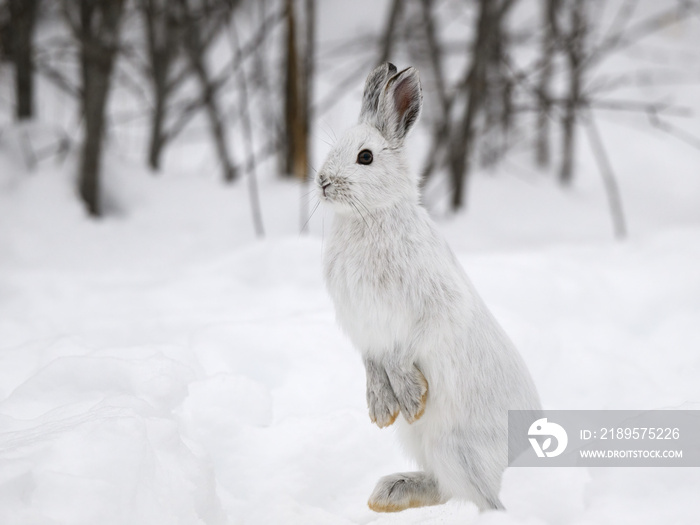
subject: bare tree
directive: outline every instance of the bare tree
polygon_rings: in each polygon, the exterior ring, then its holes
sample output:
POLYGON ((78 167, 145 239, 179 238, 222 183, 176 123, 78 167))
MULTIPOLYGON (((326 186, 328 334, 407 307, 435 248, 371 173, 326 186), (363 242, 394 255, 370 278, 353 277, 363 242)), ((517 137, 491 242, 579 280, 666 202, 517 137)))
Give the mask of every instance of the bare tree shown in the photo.
POLYGON ((559 39, 557 25, 558 12, 561 5, 561 0, 542 0, 542 7, 541 59, 537 90, 538 100, 538 109, 536 131, 536 141, 535 148, 537 165, 542 168, 547 167, 550 162, 550 122, 552 118, 552 103, 551 86, 554 69, 554 61, 559 39))
POLYGON ((448 151, 448 158, 452 158, 452 140, 447 140, 450 136, 450 117, 452 105, 454 98, 448 95, 447 86, 443 65, 443 51, 439 42, 434 17, 435 0, 421 0, 421 15, 424 23, 426 46, 428 57, 428 63, 434 80, 438 102, 439 116, 436 120, 432 134, 432 143, 428 151, 428 156, 421 172, 421 185, 425 184, 437 166, 442 144, 448 151))
POLYGON ((11 54, 15 72, 16 115, 19 120, 28 119, 33 116, 33 100, 34 96, 33 75, 34 71, 33 62, 33 49, 32 42, 37 13, 37 0, 9 0, 9 11, 10 15, 9 26, 11 45, 11 54))
MULTIPOLYGON (((240 105, 240 113, 242 124, 244 141, 248 152, 248 160, 246 167, 250 203, 254 227, 257 237, 264 237, 265 232, 257 182, 256 163, 252 122, 251 116, 248 83, 245 68, 241 67, 237 75, 240 105)), ((234 20, 231 20, 229 34, 234 53, 235 61, 241 61, 241 47, 237 29, 234 20)))
POLYGON ((224 174, 224 181, 230 182, 236 179, 238 174, 230 153, 227 135, 227 131, 217 94, 219 85, 210 74, 206 62, 206 52, 214 38, 227 22, 231 14, 234 4, 228 1, 214 2, 206 2, 196 11, 191 8, 189 0, 178 0, 181 13, 181 25, 184 32, 183 44, 185 48, 191 68, 200 84, 202 101, 204 105, 210 125, 211 133, 224 174))
POLYGON ((295 0, 286 0, 286 18, 287 22, 286 47, 285 116, 285 141, 284 174, 304 180, 306 176, 306 142, 307 138, 304 131, 306 127, 303 95, 303 66, 298 47, 297 37, 298 25, 295 0))
POLYGON ((466 95, 466 102, 461 116, 456 123, 451 138, 452 142, 448 165, 450 175, 452 195, 451 204, 453 210, 458 210, 465 205, 465 190, 474 148, 476 118, 485 105, 488 98, 495 95, 493 78, 500 76, 496 70, 501 68, 501 49, 497 42, 502 38, 504 19, 514 0, 479 0, 478 4, 479 8, 474 39, 470 53, 470 62, 462 85, 466 95))
MULTIPOLYGON (((424 179, 442 169, 450 189, 450 207, 455 210, 465 207, 470 174, 476 162, 495 164, 522 138, 534 147, 535 161, 543 166, 550 162, 552 128, 561 125, 559 180, 566 186, 574 175, 574 153, 579 133, 587 131, 606 181, 612 180, 611 162, 604 162, 604 145, 585 115, 605 110, 665 111, 657 105, 606 99, 616 85, 624 85, 624 75, 596 74, 606 58, 668 25, 700 11, 698 0, 680 0, 650 17, 635 21, 631 14, 638 0, 619 0, 611 23, 589 21, 591 0, 535 0, 543 7, 538 38, 539 59, 519 70, 517 45, 533 43, 533 25, 505 23, 517 0, 389 0, 379 35, 363 34, 319 57, 321 61, 363 52, 363 59, 337 79, 337 85, 320 101, 314 101, 315 41, 315 0, 257 0, 251 11, 261 18, 259 27, 237 32, 232 21, 239 0, 134 0, 145 35, 143 44, 119 46, 118 27, 127 3, 123 0, 62 0, 59 4, 72 28, 72 39, 58 36, 42 44, 32 56, 31 35, 9 19, 36 18, 36 0, 0 0, 0 34, 6 54, 9 39, 23 37, 24 72, 35 70, 80 102, 86 132, 81 160, 79 190, 92 215, 99 215, 99 163, 106 125, 105 106, 111 83, 137 94, 142 101, 153 101, 147 163, 157 171, 165 148, 197 115, 206 119, 226 181, 245 174, 250 187, 256 231, 263 234, 255 182, 257 164, 278 153, 282 172, 303 182, 309 178, 312 123, 354 86, 354 81, 377 60, 394 60, 399 50, 421 68, 426 88, 426 101, 434 105, 426 122, 431 128, 431 142, 423 168, 424 179), (224 64, 211 51, 226 28, 233 28, 232 54, 224 64), (270 56, 278 57, 277 36, 283 36, 282 97, 271 77, 270 56), (121 66, 112 82, 112 69, 118 49, 122 67, 140 68, 145 76, 136 82, 121 66), (458 20, 466 25, 463 38, 442 33, 443 25, 458 20), (77 46, 81 68, 78 80, 66 64, 77 46), (243 162, 234 163, 232 134, 235 126, 243 162), (533 113, 538 125, 534 142, 525 137, 532 128, 533 113), (236 111, 228 118, 223 104, 234 100, 236 111), (192 80, 200 89, 190 93, 179 88, 192 80), (227 85, 235 88, 234 97, 223 96, 227 85), (286 33, 277 32, 277 23, 286 25, 286 33)), ((17 93, 27 96, 31 106, 31 88, 18 88, 17 93)), ((302 221, 308 217, 306 205, 302 203, 302 221)), ((26 114, 27 103, 16 104, 26 114)), ((54 8, 46 2, 41 11, 54 8)))
POLYGON ((304 125, 300 104, 300 92, 304 89, 301 85, 301 67, 299 55, 297 51, 297 19, 295 5, 295 0, 285 0, 286 10, 286 40, 285 45, 286 53, 285 60, 286 68, 284 108, 285 114, 285 142, 286 146, 284 156, 283 175, 290 176, 303 177, 304 168, 298 172, 294 170, 297 163, 295 155, 298 151, 303 157, 302 139, 304 125))
POLYGON ((170 79, 170 74, 179 43, 179 28, 175 2, 164 0, 138 0, 138 7, 141 12, 145 27, 149 70, 147 75, 150 81, 154 102, 151 120, 151 129, 148 152, 148 164, 154 170, 159 170, 161 162, 161 155, 166 142, 166 137, 164 126, 168 102, 174 88, 177 84, 170 79))
POLYGON ((282 9, 276 19, 268 20, 268 0, 258 0, 257 5, 259 18, 261 22, 255 38, 256 45, 252 54, 253 66, 253 74, 251 78, 251 83, 255 91, 262 100, 261 107, 261 119, 268 124, 270 142, 281 145, 284 139, 280 120, 277 116, 275 110, 279 96, 278 90, 273 86, 267 66, 268 51, 273 47, 269 45, 270 37, 278 23, 282 24, 286 23, 286 6, 282 9))
POLYGON ((12 52, 11 33, 11 19, 9 11, 9 0, 0 0, 0 62, 10 61, 12 52))
POLYGON ((308 177, 310 150, 309 140, 313 65, 314 29, 315 2, 308 0, 303 1, 303 15, 299 16, 297 5, 300 1, 286 0, 286 13, 287 31, 285 41, 285 48, 286 75, 284 100, 285 128, 284 174, 306 182, 308 177))
POLYGON ((562 185, 569 185, 573 178, 573 170, 577 114, 580 106, 582 94, 582 80, 584 75, 585 43, 585 38, 587 30, 587 25, 584 0, 569 0, 563 14, 568 17, 568 27, 563 38, 563 47, 567 65, 568 92, 565 101, 562 125, 562 157, 559 178, 562 185))
POLYGON ((613 224, 613 230, 616 238, 621 240, 627 237, 627 230, 624 212, 619 187, 610 161, 604 146, 604 143, 597 128, 593 114, 589 113, 584 120, 585 129, 586 129, 590 145, 603 180, 604 186, 613 224))
POLYGON ((100 175, 103 141, 105 133, 105 111, 110 87, 114 61, 119 47, 119 26, 123 11, 124 0, 103 0, 99 2, 88 0, 64 0, 63 11, 66 19, 71 27, 74 38, 78 44, 80 53, 82 87, 81 92, 81 107, 85 125, 83 145, 79 176, 79 193, 85 204, 90 215, 98 217, 103 213, 100 192, 100 175))
MULTIPOLYGON (((305 58, 304 63, 304 90, 303 94, 304 100, 303 105, 307 115, 305 122, 305 127, 304 134, 310 138, 313 119, 314 79, 315 81, 315 64, 316 0, 305 0, 304 4, 305 8, 306 29, 305 33, 304 54, 305 58)), ((311 159, 311 144, 307 137, 307 159, 311 159)), ((306 178, 309 177, 307 161, 307 173, 306 178)))
MULTIPOLYGON (((306 172, 304 176, 304 182, 308 182, 313 178, 311 173, 312 143, 310 139, 312 132, 312 125, 314 118, 314 92, 315 68, 316 57, 315 55, 316 45, 315 41, 316 21, 316 13, 315 0, 304 0, 306 22, 305 41, 304 45, 305 51, 304 72, 305 70, 305 88, 303 94, 304 99, 303 104, 307 115, 305 121, 305 126, 304 133, 306 137, 306 172)), ((306 232, 310 216, 308 209, 308 200, 301 199, 300 215, 301 233, 306 232)), ((305 190, 307 186, 304 183, 301 187, 305 190)))
POLYGON ((386 22, 386 26, 381 37, 380 46, 380 53, 378 63, 380 64, 389 60, 391 56, 396 32, 399 23, 404 2, 401 0, 392 0, 389 11, 389 15, 386 22))

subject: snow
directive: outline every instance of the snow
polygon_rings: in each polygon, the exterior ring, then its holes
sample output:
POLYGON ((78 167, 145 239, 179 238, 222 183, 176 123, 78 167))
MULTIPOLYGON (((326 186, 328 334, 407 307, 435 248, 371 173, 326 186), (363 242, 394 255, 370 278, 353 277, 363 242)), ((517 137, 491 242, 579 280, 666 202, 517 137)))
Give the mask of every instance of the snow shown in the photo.
MULTIPOLYGON (((2 157, 8 168, 0 195, 0 522, 13 524, 479 523, 479 524, 602 523, 630 519, 638 523, 697 523, 700 505, 694 495, 700 487, 699 469, 512 469, 505 474, 502 498, 509 512, 479 514, 469 502, 378 516, 364 505, 378 476, 411 468, 390 431, 371 426, 364 406, 363 368, 355 350, 335 326, 333 309, 323 287, 320 266, 324 224, 331 216, 319 210, 309 237, 296 233, 298 186, 263 179, 262 189, 272 231, 269 240, 252 241, 244 184, 224 189, 217 182, 175 175, 155 180, 134 168, 121 175, 113 158, 111 164, 115 199, 122 201, 123 211, 100 222, 87 220, 69 190, 70 163, 61 170, 51 166, 26 175, 22 166, 2 157)), ((507 201, 522 230, 535 238, 539 228, 577 214, 564 206, 541 207, 536 214, 508 174, 498 178, 487 175, 475 179, 472 214, 440 222, 472 279, 527 360, 547 408, 697 408, 700 386, 700 222, 683 216, 673 224, 638 232, 624 244, 606 240, 609 225, 601 224, 596 239, 594 223, 568 225, 576 242, 563 243, 545 230, 535 241, 523 237, 514 245, 495 198, 507 201)), ((544 182, 529 189, 534 199, 553 200, 560 192, 544 182)), ((584 189, 558 198, 595 205, 584 189)))
MULTIPOLYGON (((321 279, 321 253, 331 214, 319 208, 309 223, 310 235, 299 235, 299 198, 313 200, 299 184, 275 179, 272 168, 259 172, 267 238, 255 240, 245 181, 224 188, 204 147, 196 143, 170 153, 164 173, 155 178, 141 167, 132 138, 108 149, 105 178, 109 214, 103 221, 89 221, 73 193, 74 153, 62 165, 48 160, 29 170, 20 151, 27 132, 35 139, 39 131, 7 125, 0 136, 0 523, 12 525, 377 524, 582 525, 610 523, 700 523, 700 469, 524 468, 506 470, 501 497, 508 511, 479 513, 468 501, 380 516, 367 508, 366 501, 379 476, 414 468, 402 452, 391 429, 380 430, 370 423, 365 406, 364 373, 359 356, 335 324, 333 309, 321 279)), ((546 409, 605 409, 700 408, 700 183, 697 151, 632 117, 601 118, 599 125, 620 183, 630 234, 625 242, 614 242, 601 179, 584 138, 579 143, 577 184, 562 192, 546 174, 534 173, 525 154, 513 154, 497 173, 478 172, 470 183, 468 214, 443 215, 439 184, 429 187, 430 204, 442 229, 484 299, 516 344, 532 372, 546 409)), ((359 102, 353 98, 322 121, 314 146, 317 166, 328 147, 325 141, 352 122, 359 102)), ((323 29, 333 37, 345 25, 323 29)), ((425 141, 419 132, 411 139, 418 147, 425 141)), ((696 100, 696 90, 677 93, 696 100)), ((65 106, 51 110, 65 116, 65 106)))

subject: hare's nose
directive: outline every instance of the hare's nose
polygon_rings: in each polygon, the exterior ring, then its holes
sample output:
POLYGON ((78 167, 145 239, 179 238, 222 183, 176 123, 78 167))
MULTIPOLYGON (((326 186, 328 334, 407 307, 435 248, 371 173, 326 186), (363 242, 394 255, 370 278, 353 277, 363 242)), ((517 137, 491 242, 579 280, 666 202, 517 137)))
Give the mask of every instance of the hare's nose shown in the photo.
POLYGON ((326 194, 326 188, 327 188, 332 185, 331 184, 329 181, 324 181, 326 182, 322 182, 321 188, 322 188, 323 195, 325 198, 326 194))
POLYGON ((318 185, 322 190, 324 198, 326 195, 326 188, 328 188, 331 184, 330 180, 328 179, 324 173, 319 173, 318 178, 318 185))

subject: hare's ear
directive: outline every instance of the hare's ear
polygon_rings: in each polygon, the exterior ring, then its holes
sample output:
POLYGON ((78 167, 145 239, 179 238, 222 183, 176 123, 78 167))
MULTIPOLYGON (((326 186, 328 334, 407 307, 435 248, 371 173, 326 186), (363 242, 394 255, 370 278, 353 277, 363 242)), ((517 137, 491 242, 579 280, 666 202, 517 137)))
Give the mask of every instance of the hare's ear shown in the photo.
POLYGON ((360 122, 367 122, 377 127, 377 114, 380 95, 388 79, 396 73, 397 69, 392 63, 385 62, 374 69, 368 76, 366 80, 365 85, 360 116, 360 122))
POLYGON ((401 143, 404 139, 419 117, 422 105, 422 91, 418 72, 414 67, 409 67, 390 78, 380 96, 378 112, 379 116, 379 123, 378 127, 387 140, 401 143))

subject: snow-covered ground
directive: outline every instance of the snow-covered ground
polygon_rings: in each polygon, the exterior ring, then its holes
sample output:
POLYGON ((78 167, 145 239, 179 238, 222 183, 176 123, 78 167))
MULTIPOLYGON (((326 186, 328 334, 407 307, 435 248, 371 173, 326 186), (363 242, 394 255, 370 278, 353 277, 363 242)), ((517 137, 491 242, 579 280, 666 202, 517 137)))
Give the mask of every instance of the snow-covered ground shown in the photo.
MULTIPOLYGON (((5 148, 0 215, 0 524, 148 524, 243 523, 247 524, 424 523, 697 523, 700 519, 700 469, 512 469, 507 471, 501 496, 509 512, 479 514, 471 504, 451 502, 443 506, 388 515, 373 514, 364 504, 378 476, 413 467, 400 451, 392 432, 371 426, 364 403, 364 377, 360 358, 337 328, 320 273, 323 231, 331 217, 320 210, 312 221, 312 235, 299 236, 296 221, 300 188, 290 182, 262 181, 270 239, 252 241, 244 183, 224 190, 217 181, 174 175, 156 179, 111 158, 112 197, 125 203, 122 213, 97 223, 86 219, 68 185, 70 166, 26 174, 5 148)), ((686 173, 685 191, 666 199, 658 192, 658 208, 642 214, 642 198, 629 200, 631 240, 613 243, 600 195, 595 197, 596 176, 582 175, 580 187, 565 195, 547 182, 532 186, 506 174, 475 178, 471 214, 440 222, 475 284, 524 355, 548 408, 697 408, 700 401, 700 216, 696 181, 686 173), (642 218, 658 217, 649 228, 642 218)), ((655 177, 648 169, 639 186, 652 185, 655 177)))
MULTIPOLYGON (((413 468, 399 448, 392 430, 379 430, 370 423, 365 406, 364 371, 358 355, 339 330, 320 273, 323 237, 333 217, 320 208, 309 223, 310 235, 299 235, 299 201, 307 190, 260 172, 267 238, 254 240, 245 181, 223 188, 209 156, 196 145, 169 153, 166 172, 156 179, 140 167, 131 142, 110 148, 104 177, 110 215, 100 222, 88 220, 73 194, 74 156, 58 167, 50 160, 28 172, 21 153, 25 134, 36 137, 37 131, 4 124, 0 141, 0 525, 389 524, 700 524, 700 469, 509 469, 500 496, 509 511, 478 514, 473 504, 456 502, 389 515, 373 514, 365 503, 379 476, 413 468)), ((620 183, 630 234, 626 242, 614 242, 601 180, 584 138, 580 142, 578 179, 570 191, 561 191, 546 174, 533 174, 526 157, 513 154, 497 173, 477 173, 470 185, 469 214, 437 219, 474 283, 527 361, 547 409, 700 409, 700 153, 631 117, 601 118, 600 128, 620 183)), ((357 112, 359 87, 317 130, 315 153, 319 163, 330 137, 342 131, 357 112)), ((431 202, 439 202, 439 187, 430 189, 431 202)), ((684 94, 698 103, 691 87, 684 94)))

